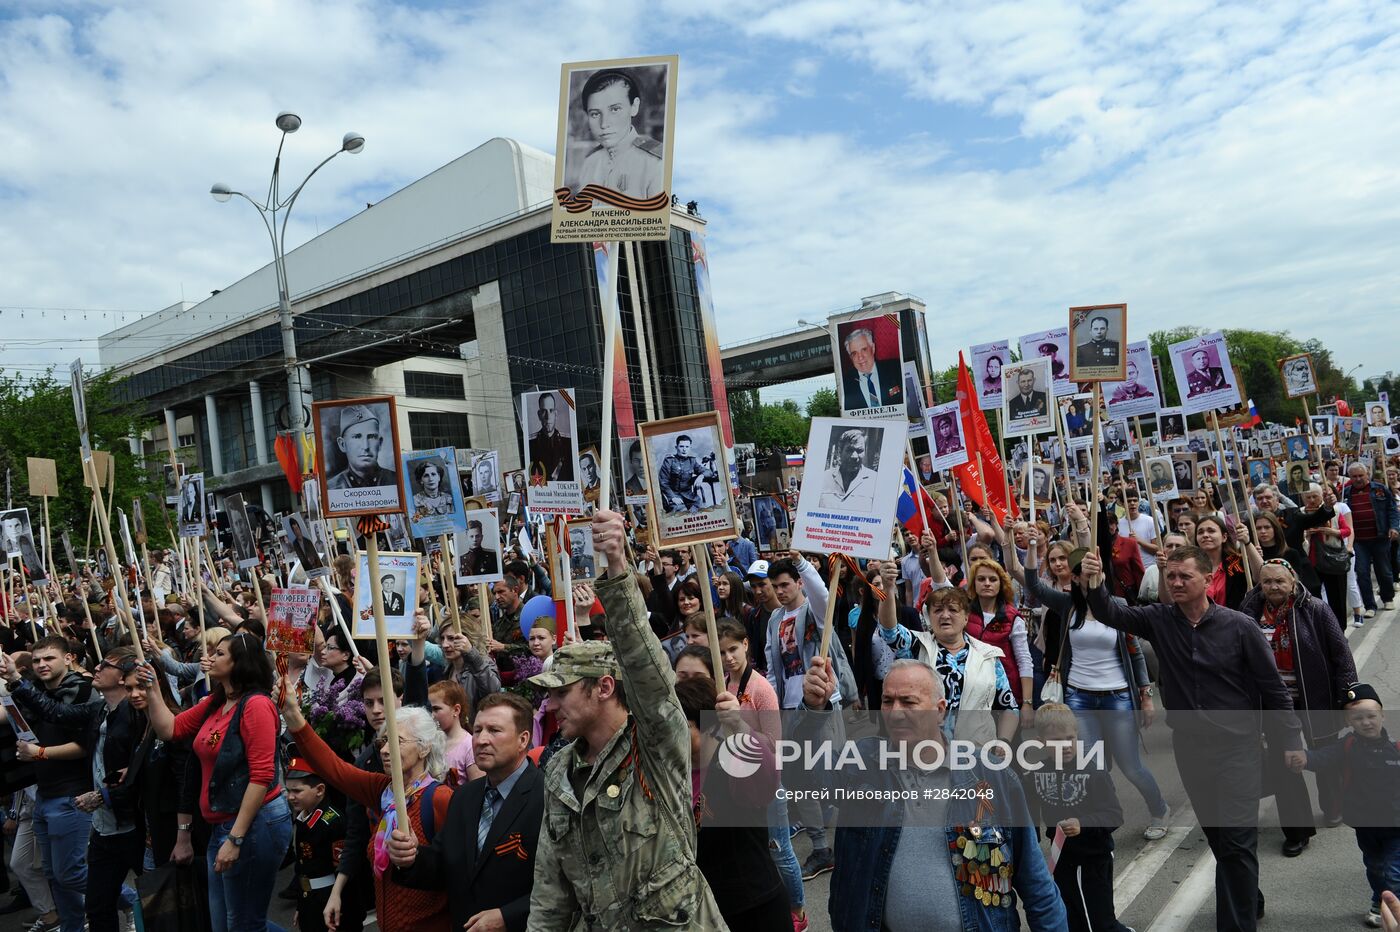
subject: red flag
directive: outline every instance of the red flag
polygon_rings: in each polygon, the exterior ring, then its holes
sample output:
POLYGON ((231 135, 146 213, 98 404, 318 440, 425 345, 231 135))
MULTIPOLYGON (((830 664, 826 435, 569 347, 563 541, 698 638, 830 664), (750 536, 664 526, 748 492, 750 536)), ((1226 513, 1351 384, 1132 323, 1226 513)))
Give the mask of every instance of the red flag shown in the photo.
POLYGON ((289 434, 279 434, 274 441, 274 452, 293 493, 300 494, 302 486, 302 473, 297 448, 297 441, 289 434))
MULTIPOLYGON (((969 461, 953 469, 963 493, 979 504, 987 504, 998 520, 1004 524, 1009 514, 1003 466, 987 421, 977 402, 977 394, 960 350, 957 392, 964 438, 967 444, 969 461), (979 458, 984 475, 987 502, 983 500, 983 476, 979 474, 979 458)), ((1011 508, 1020 514, 1013 495, 1011 508)))

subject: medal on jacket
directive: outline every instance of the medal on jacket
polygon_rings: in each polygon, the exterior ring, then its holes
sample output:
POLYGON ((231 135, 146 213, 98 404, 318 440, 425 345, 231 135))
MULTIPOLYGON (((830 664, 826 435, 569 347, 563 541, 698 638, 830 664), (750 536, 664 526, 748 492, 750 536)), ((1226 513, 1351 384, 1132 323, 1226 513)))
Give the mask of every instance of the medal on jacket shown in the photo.
POLYGON ((975 899, 984 907, 1009 909, 1012 903, 1011 882, 1013 871, 1011 846, 1000 830, 991 827, 989 819, 994 812, 988 795, 991 791, 990 783, 978 783, 979 800, 973 821, 965 826, 954 826, 955 839, 949 842, 950 855, 955 871, 955 881, 961 894, 975 899))

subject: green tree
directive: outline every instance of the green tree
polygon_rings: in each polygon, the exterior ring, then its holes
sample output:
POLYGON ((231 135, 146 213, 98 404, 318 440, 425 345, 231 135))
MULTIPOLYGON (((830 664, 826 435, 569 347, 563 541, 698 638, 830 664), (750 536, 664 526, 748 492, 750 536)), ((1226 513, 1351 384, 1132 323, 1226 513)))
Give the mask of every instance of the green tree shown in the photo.
MULTIPOLYGON (((49 500, 50 524, 55 541, 67 530, 77 556, 85 556, 81 551, 87 530, 91 496, 84 484, 78 433, 68 380, 57 380, 51 371, 33 380, 0 373, 0 469, 9 471, 14 507, 28 507, 36 529, 42 519, 42 499, 29 495, 27 457, 54 459, 60 495, 49 500)), ((114 507, 130 512, 133 499, 142 498, 147 530, 153 544, 169 540, 162 520, 163 490, 131 453, 128 438, 148 430, 155 422, 139 415, 136 408, 115 403, 112 392, 113 379, 103 374, 86 383, 85 391, 92 447, 113 454, 115 475, 114 507)), ((113 514, 112 533, 119 552, 121 548, 118 525, 113 514)), ((61 547, 55 550, 55 563, 64 571, 61 547)), ((100 533, 93 528, 93 544, 96 548, 100 533)))
POLYGON ((834 388, 824 387, 816 391, 808 400, 806 406, 806 413, 809 418, 822 417, 840 417, 841 411, 838 397, 834 388))
POLYGON ((793 399, 786 399, 779 403, 762 403, 756 389, 729 393, 730 414, 736 441, 754 443, 759 450, 800 448, 806 444, 810 420, 793 399))

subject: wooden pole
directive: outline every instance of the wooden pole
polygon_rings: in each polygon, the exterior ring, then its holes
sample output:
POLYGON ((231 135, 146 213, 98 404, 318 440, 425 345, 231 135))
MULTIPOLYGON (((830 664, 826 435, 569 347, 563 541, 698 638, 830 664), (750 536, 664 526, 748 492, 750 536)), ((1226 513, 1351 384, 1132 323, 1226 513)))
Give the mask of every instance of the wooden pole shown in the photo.
MULTIPOLYGON (((1155 533, 1159 541, 1164 531, 1158 519, 1155 497, 1152 491, 1145 446, 1146 446, 1140 423, 1140 416, 1134 416, 1133 423, 1138 445, 1139 455, 1145 489, 1144 493, 1147 497, 1153 521, 1155 533)), ((1132 529, 1132 520, 1134 516, 1129 515, 1129 528, 1132 529)))
MULTIPOLYGON (((968 563, 967 548, 967 541, 961 505, 955 502, 956 490, 954 485, 950 490, 950 506, 954 510, 962 562, 961 566, 965 575, 968 563)), ((934 559, 939 559, 936 554, 934 559)))
MULTIPOLYGON (((1244 524, 1252 542, 1254 530, 1248 516, 1242 513, 1235 495, 1234 484, 1230 479, 1228 468, 1225 458, 1225 449, 1216 411, 1212 410, 1210 413, 1220 455, 1221 465, 1224 469, 1224 478, 1230 498, 1237 520, 1244 524)), ((1247 553, 1242 555, 1242 559, 1248 588, 1253 589, 1252 571, 1250 567, 1247 553)))
POLYGON ((1305 420, 1310 452, 1309 457, 1310 462, 1315 462, 1320 477, 1323 472, 1321 457, 1315 434, 1312 428, 1310 409, 1305 395, 1302 399, 1305 412, 1305 420))
POLYGON ((124 620, 131 635, 138 660, 144 663, 145 657, 135 619, 131 610, 131 605, 110 530, 108 514, 97 483, 95 471, 90 460, 83 460, 84 471, 93 477, 93 501, 99 512, 98 517, 100 534, 112 568, 118 605, 118 618, 124 620))
MULTIPOLYGON (((998 452, 1002 465, 1004 491, 1008 524, 1011 519, 1010 511, 1012 503, 1010 480, 1010 473, 1005 451, 1005 426, 1002 410, 998 408, 998 452)), ((982 462, 979 445, 978 461, 979 465, 979 474, 982 474, 982 462)), ((986 485, 984 476, 983 482, 984 500, 986 499, 986 485)), ((1015 518, 1020 519, 1019 508, 1015 518)))
MULTIPOLYGON (((440 552, 440 579, 448 606, 450 616, 455 632, 460 635, 463 630, 457 597, 456 574, 456 567, 450 547, 450 535, 444 533, 439 536, 440 552)), ((486 606, 482 603, 480 610, 485 612, 486 606)), ((482 645, 472 644, 479 650, 482 645)))
POLYGON ((330 589, 329 583, 325 577, 320 577, 317 581, 331 607, 333 617, 337 624, 354 658, 359 659, 361 655, 350 630, 345 621, 338 602, 330 589))
POLYGON ((725 673, 722 663, 722 656, 719 644, 711 586, 708 550, 706 544, 693 544, 691 548, 701 592, 707 636, 717 693, 725 692, 725 673))
MULTIPOLYGON (((599 510, 609 510, 612 488, 611 484, 613 415, 614 401, 613 390, 616 362, 616 346, 619 327, 618 290, 620 242, 614 241, 607 244, 606 273, 607 279, 605 292, 602 296, 604 365, 602 380, 602 419, 599 452, 599 510)), ((568 601, 572 602, 571 594, 568 601)))
MULTIPOLYGON (((1091 446, 1091 476, 1090 489, 1099 488, 1102 482, 1100 467, 1100 413, 1101 383, 1095 382, 1093 386, 1093 396, 1091 402, 1092 435, 1091 446)), ((1099 509, 1097 501, 1087 501, 1090 524, 1090 552, 1097 552, 1098 546, 1099 509)))
POLYGON ((152 620, 155 631, 156 641, 159 642, 163 640, 163 635, 158 616, 160 608, 155 601, 154 577, 151 567, 147 546, 144 542, 141 546, 141 553, 142 565, 148 588, 152 594, 153 610, 153 616, 152 620))
MULTIPOLYGON (((372 608, 375 624, 376 643, 381 664, 385 672, 392 670, 393 656, 390 651, 385 620, 379 568, 378 534, 367 534, 366 540, 372 608)), ((388 755, 392 789, 399 827, 411 833, 411 828, 405 796, 402 762, 400 757, 395 702, 385 703, 385 735, 390 751, 388 755)))
MULTIPOLYGON (((830 646, 832 635, 835 606, 844 563, 841 561, 837 561, 830 583, 820 646, 819 656, 829 658, 830 646)), ((835 677, 834 667, 831 674, 835 677)))
POLYGON ((560 554, 561 574, 563 581, 563 590, 567 632, 571 642, 577 639, 577 626, 572 594, 571 543, 569 537, 566 520, 562 518, 557 519, 555 532, 558 543, 556 552, 560 554))

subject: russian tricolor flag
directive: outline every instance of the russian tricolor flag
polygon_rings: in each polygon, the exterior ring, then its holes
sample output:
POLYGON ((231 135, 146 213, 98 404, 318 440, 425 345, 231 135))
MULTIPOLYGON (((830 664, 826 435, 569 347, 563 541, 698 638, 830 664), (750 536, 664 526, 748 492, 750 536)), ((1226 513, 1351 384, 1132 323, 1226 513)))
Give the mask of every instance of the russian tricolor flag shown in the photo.
POLYGON ((898 500, 896 515, 901 524, 917 537, 924 533, 925 527, 915 495, 922 496, 925 515, 932 510, 933 502, 928 493, 919 486, 913 472, 906 466, 903 471, 903 481, 900 496, 898 500))
POLYGON ((1241 426, 1248 428, 1262 426, 1263 422, 1261 417, 1258 412, 1252 397, 1249 400, 1249 413, 1250 417, 1248 421, 1241 426))
POLYGON ((799 466, 804 466, 805 460, 805 452, 799 452, 797 453, 789 453, 785 454, 785 465, 790 467, 799 466))

